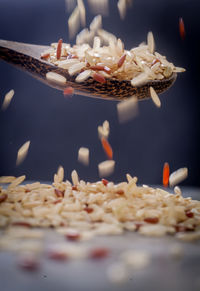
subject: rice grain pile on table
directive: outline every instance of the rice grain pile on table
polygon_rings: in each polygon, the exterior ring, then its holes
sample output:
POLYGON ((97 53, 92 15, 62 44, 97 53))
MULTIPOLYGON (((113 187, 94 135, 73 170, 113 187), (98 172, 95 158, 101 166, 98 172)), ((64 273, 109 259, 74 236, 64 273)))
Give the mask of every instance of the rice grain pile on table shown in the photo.
POLYGON ((115 234, 121 234, 124 230, 137 231, 143 235, 154 236, 161 236, 167 234, 176 234, 183 239, 195 239, 200 238, 200 201, 193 200, 189 197, 184 199, 180 193, 173 194, 158 188, 153 188, 146 186, 137 186, 137 178, 127 174, 127 181, 117 184, 115 184, 104 179, 95 183, 85 182, 79 179, 76 171, 72 171, 72 183, 68 181, 63 181, 64 171, 61 166, 54 178, 54 183, 50 185, 37 182, 32 184, 18 185, 24 181, 25 176, 17 177, 0 177, 0 183, 9 183, 7 188, 0 187, 0 227, 15 226, 46 227, 54 227, 59 232, 66 235, 72 231, 78 232, 78 239, 84 238, 86 232, 90 237, 94 235, 115 234))

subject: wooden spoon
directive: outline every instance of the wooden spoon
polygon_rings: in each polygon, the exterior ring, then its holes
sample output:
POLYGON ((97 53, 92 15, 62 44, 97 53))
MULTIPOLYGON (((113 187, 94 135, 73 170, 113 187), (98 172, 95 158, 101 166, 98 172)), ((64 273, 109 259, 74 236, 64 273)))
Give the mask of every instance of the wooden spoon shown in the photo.
POLYGON ((76 94, 92 97, 115 100, 124 100, 132 96, 136 96, 140 100, 150 97, 149 87, 151 86, 155 89, 157 93, 162 93, 172 86, 176 79, 177 75, 178 74, 174 73, 169 77, 162 80, 153 80, 134 88, 128 80, 121 81, 111 78, 106 80, 104 84, 95 81, 92 77, 81 83, 75 82, 76 76, 70 76, 67 70, 58 67, 40 58, 41 53, 51 47, 47 46, 43 46, 3 40, 0 40, 0 58, 7 62, 24 70, 35 78, 52 87, 57 89, 62 90, 69 86, 74 88, 76 94), (67 83, 63 85, 50 81, 46 79, 46 73, 51 71, 55 72, 63 76, 67 79, 67 83))

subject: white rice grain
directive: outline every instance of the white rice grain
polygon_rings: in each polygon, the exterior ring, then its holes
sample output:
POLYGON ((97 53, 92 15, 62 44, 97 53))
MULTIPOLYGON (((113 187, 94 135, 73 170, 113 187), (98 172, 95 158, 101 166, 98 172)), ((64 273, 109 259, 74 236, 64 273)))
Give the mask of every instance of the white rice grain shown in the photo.
POLYGON ((106 177, 111 175, 114 171, 115 165, 115 161, 113 160, 107 160, 105 161, 104 161, 98 164, 99 176, 102 177, 106 177))
POLYGON ((79 183, 79 178, 76 170, 73 170, 71 174, 72 182, 74 186, 77 186, 79 183))
POLYGON ((182 194, 182 192, 180 188, 181 187, 175 186, 174 189, 174 193, 180 195, 182 194))
POLYGON ((95 50, 100 48, 101 42, 100 38, 97 36, 95 38, 94 36, 93 49, 95 50))
POLYGON ((1 107, 2 111, 5 111, 8 107, 14 95, 14 90, 13 89, 11 90, 5 95, 4 100, 1 107))
POLYGON ((80 13, 79 8, 80 7, 76 6, 68 20, 68 24, 69 36, 70 39, 74 37, 79 29, 80 25, 80 13))
POLYGON ((117 6, 118 8, 119 14, 121 19, 124 19, 126 15, 126 0, 118 0, 117 6))
POLYGON ((23 176, 20 176, 13 181, 8 187, 8 190, 14 188, 20 184, 25 180, 26 176, 25 175, 21 175, 23 176))
POLYGON ((84 165, 87 166, 89 165, 89 149, 85 147, 81 147, 78 152, 78 161, 84 165))
POLYGON ((58 83, 61 84, 65 84, 66 82, 66 78, 63 76, 54 72, 48 72, 46 75, 46 79, 52 82, 58 83))
POLYGON ((153 34, 150 30, 150 32, 148 32, 147 39, 148 48, 150 53, 153 54, 155 49, 155 44, 153 34))
POLYGON ((0 179, 0 184, 7 184, 13 182, 16 178, 17 177, 11 176, 1 176, 0 179))
POLYGON ((156 92, 153 87, 150 87, 150 95, 152 99, 152 100, 157 107, 161 107, 161 102, 156 92))
POLYGON ((178 184, 184 180, 188 177, 188 170, 185 166, 185 168, 181 168, 171 174, 169 178, 169 183, 171 187, 172 187, 178 184))
POLYGON ((96 15, 98 16, 95 16, 90 25, 90 30, 95 31, 95 32, 102 27, 102 16, 100 15, 96 15))
POLYGON ((129 121, 138 115, 138 102, 137 98, 133 96, 131 98, 124 101, 119 102, 117 105, 117 111, 119 123, 124 123, 129 121))
POLYGON ((88 0, 88 4, 89 4, 91 11, 92 9, 93 14, 100 14, 106 16, 108 15, 109 11, 109 1, 107 0, 88 0))
POLYGON ((83 69, 84 68, 86 64, 81 62, 77 63, 71 66, 68 70, 68 72, 71 76, 76 74, 77 73, 81 71, 81 69, 83 69))
POLYGON ((91 75, 92 71, 90 70, 86 70, 82 72, 76 77, 75 81, 79 83, 83 82, 88 79, 91 75))
POLYGON ((86 24, 86 13, 84 4, 83 0, 77 0, 77 1, 79 12, 81 25, 84 27, 86 24))
POLYGON ((57 172, 58 179, 58 183, 62 183, 64 178, 64 168, 61 166, 59 166, 57 172))
POLYGON ((139 74, 139 75, 135 77, 131 80, 131 84, 132 86, 136 86, 136 87, 144 84, 148 81, 148 77, 146 73, 147 72, 143 72, 139 74))
POLYGON ((60 67, 64 69, 68 69, 73 65, 81 62, 77 59, 68 59, 66 60, 61 61, 58 63, 58 67, 60 67))
POLYGON ((26 142, 22 145, 18 151, 17 156, 16 165, 19 166, 25 159, 28 153, 29 148, 30 144, 30 141, 28 141, 26 142))

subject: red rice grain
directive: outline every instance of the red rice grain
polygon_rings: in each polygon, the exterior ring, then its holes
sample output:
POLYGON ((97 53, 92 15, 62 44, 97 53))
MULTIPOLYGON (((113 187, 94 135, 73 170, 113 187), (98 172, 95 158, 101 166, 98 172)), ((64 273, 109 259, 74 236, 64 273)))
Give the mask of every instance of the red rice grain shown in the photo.
POLYGON ((98 82, 101 83, 105 83, 106 81, 105 77, 98 73, 94 73, 93 75, 93 79, 98 82))
POLYGON ((113 151, 111 146, 107 140, 103 137, 101 139, 102 146, 107 156, 111 161, 113 157, 113 151))
POLYGON ((101 248, 96 248, 92 250, 91 251, 89 256, 91 257, 89 258, 96 259, 100 259, 105 258, 109 255, 109 251, 110 252, 108 248, 103 248, 103 247, 101 248))
POLYGON ((106 186, 108 186, 106 185, 110 182, 108 180, 104 179, 101 180, 105 187, 106 186))
POLYGON ((158 223, 159 219, 156 217, 148 217, 143 220, 148 223, 154 224, 158 223))
POLYGON ((57 54, 57 59, 60 59, 61 55, 62 47, 63 40, 61 39, 59 39, 57 47, 57 51, 56 56, 57 54))
POLYGON ((163 172, 163 185, 164 187, 168 187, 169 183, 169 177, 170 173, 169 164, 168 163, 164 163, 163 172))
POLYGON ((126 54, 125 54, 119 59, 118 64, 118 68, 120 68, 123 64, 126 58, 126 54))
POLYGON ((58 198, 63 197, 64 197, 64 192, 57 189, 54 190, 55 193, 58 198))
POLYGON ((72 87, 68 87, 64 89, 63 93, 65 96, 69 96, 74 94, 74 89, 72 87))
POLYGON ((68 258, 67 254, 62 252, 58 250, 56 251, 57 250, 52 250, 48 252, 48 258, 53 260, 60 261, 66 261, 67 257, 68 258))
POLYGON ((0 203, 4 202, 7 198, 8 197, 7 194, 2 194, 4 195, 0 195, 0 203))
POLYGON ((184 40, 185 38, 186 33, 185 32, 185 28, 183 18, 179 18, 179 31, 181 39, 184 40))
POLYGON ((93 208, 89 207, 85 207, 84 210, 85 211, 88 213, 91 213, 95 210, 93 208))

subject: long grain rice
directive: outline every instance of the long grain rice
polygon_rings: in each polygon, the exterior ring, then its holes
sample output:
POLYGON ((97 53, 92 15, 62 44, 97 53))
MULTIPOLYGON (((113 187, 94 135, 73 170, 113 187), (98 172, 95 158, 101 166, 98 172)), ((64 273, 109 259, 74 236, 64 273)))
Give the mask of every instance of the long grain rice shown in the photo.
POLYGON ((91 75, 92 71, 90 70, 86 70, 82 72, 76 77, 75 81, 79 83, 82 82, 83 82, 88 79, 91 75))
POLYGON ((74 37, 79 29, 80 25, 80 11, 78 6, 76 6, 69 18, 68 20, 68 24, 69 36, 70 39, 74 37))
POLYGON ((28 152, 30 145, 30 141, 25 142, 23 145, 22 145, 18 151, 17 156, 16 165, 19 166, 25 159, 28 153, 28 152))
POLYGON ((124 19, 126 15, 126 7, 127 9, 126 5, 127 3, 126 2, 128 1, 124 0, 118 0, 117 5, 121 20, 122 19, 124 19))
POLYGON ((102 16, 100 15, 96 15, 98 16, 95 16, 90 25, 90 30, 95 31, 95 32, 102 27, 102 16))
POLYGON ((78 161, 86 166, 90 165, 89 164, 89 149, 84 147, 81 147, 78 152, 78 161))
POLYGON ((152 99, 154 103, 157 107, 161 107, 161 102, 156 92, 153 87, 150 87, 150 94, 152 99))
POLYGON ((115 165, 115 161, 113 160, 107 160, 105 161, 104 161, 98 164, 99 176, 102 177, 106 177, 111 175, 114 171, 115 165))
POLYGON ((185 166, 185 168, 181 168, 171 174, 169 178, 169 183, 171 187, 172 185, 172 187, 180 183, 187 178, 188 174, 188 170, 185 166))
POLYGON ((107 0, 100 0, 102 1, 96 0, 88 0, 88 1, 90 8, 94 14, 100 14, 106 16, 108 15, 109 11, 109 1, 107 0))
POLYGON ((14 90, 13 89, 11 90, 5 95, 4 100, 1 107, 1 108, 4 112, 8 107, 11 102, 12 99, 14 95, 14 90))
POLYGON ((77 0, 77 1, 79 12, 81 25, 84 27, 86 24, 86 13, 84 4, 83 0, 77 0))
POLYGON ((46 75, 46 79, 52 82, 58 83, 61 84, 65 84, 66 82, 66 78, 63 76, 54 72, 48 72, 46 75))
POLYGON ((128 100, 122 101, 117 104, 117 109, 118 119, 120 123, 124 123, 129 121, 138 115, 138 102, 137 98, 133 96, 134 97, 129 98, 128 100))

